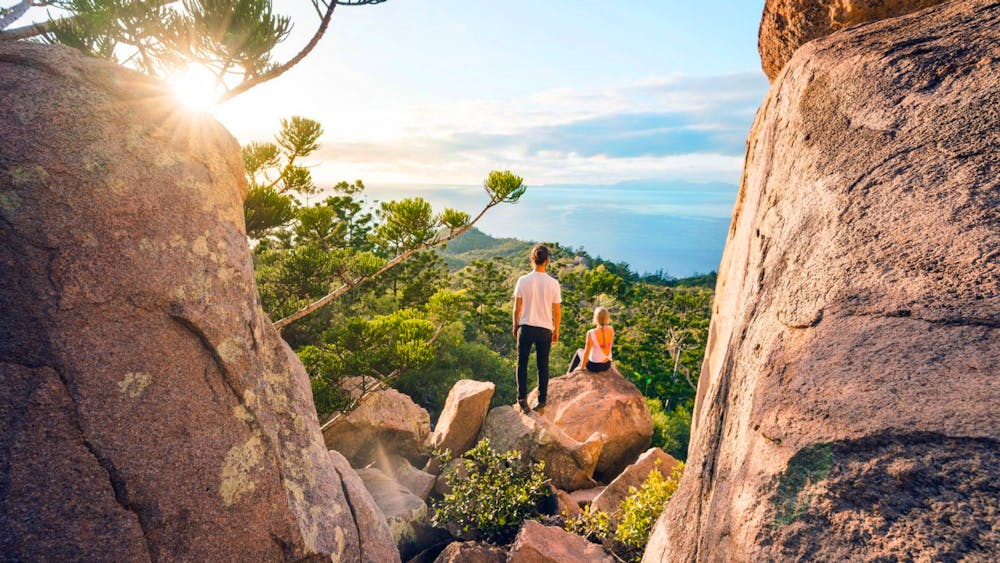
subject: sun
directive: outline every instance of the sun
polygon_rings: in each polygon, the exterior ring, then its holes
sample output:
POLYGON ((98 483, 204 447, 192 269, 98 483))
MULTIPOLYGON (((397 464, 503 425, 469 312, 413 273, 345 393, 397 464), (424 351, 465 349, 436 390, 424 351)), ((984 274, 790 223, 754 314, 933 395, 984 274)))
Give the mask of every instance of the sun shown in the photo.
POLYGON ((175 96, 182 104, 190 109, 198 111, 207 111, 213 107, 222 92, 216 76, 206 67, 196 64, 189 64, 174 75, 169 81, 175 96))

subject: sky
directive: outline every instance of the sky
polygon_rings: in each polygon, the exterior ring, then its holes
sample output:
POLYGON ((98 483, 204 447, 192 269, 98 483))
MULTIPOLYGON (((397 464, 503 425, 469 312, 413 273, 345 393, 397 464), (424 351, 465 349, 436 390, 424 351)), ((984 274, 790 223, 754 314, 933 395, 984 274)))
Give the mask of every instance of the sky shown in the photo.
MULTIPOLYGON (((604 0, 390 0, 374 6, 338 6, 326 35, 311 54, 285 74, 213 109, 213 114, 243 143, 272 138, 282 118, 298 115, 317 120, 325 127, 320 149, 306 161, 320 187, 361 178, 374 201, 421 195, 437 208, 456 207, 475 215, 486 200, 480 185, 490 170, 509 169, 524 177, 528 192, 517 205, 494 208, 477 226, 491 235, 563 243, 615 261, 627 261, 636 271, 686 275, 718 268, 739 181, 747 132, 768 87, 757 52, 757 31, 764 0, 604 0)), ((292 16, 294 32, 275 52, 275 59, 285 61, 307 42, 319 20, 308 0, 274 0, 275 11, 292 16)))
MULTIPOLYGON (((617 2, 572 0, 486 2, 467 0, 391 0, 375 6, 338 7, 326 36, 312 54, 286 74, 219 107, 213 113, 243 142, 268 138, 277 128, 281 117, 300 114, 323 123, 322 148, 313 156, 314 174, 322 183, 362 177, 370 185, 478 185, 489 170, 508 167, 526 178, 527 185, 604 184, 643 179, 737 183, 742 165, 744 141, 752 118, 767 89, 756 48, 757 29, 763 1, 710 0, 696 3, 667 0, 622 0, 617 2)), ((276 8, 293 16, 296 28, 279 57, 302 45, 318 20, 307 1, 278 1, 276 8)))

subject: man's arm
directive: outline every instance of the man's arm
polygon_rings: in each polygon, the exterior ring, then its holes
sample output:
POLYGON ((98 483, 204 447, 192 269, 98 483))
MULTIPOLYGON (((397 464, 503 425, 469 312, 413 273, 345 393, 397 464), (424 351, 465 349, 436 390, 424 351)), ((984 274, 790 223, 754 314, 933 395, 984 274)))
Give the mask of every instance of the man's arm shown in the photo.
POLYGON ((521 315, 522 311, 523 302, 521 297, 516 297, 512 317, 512 333, 516 341, 517 335, 518 322, 521 315))
POLYGON ((561 321, 561 303, 553 303, 552 308, 552 314, 553 318, 554 328, 552 336, 552 342, 554 343, 558 341, 559 332, 561 321))

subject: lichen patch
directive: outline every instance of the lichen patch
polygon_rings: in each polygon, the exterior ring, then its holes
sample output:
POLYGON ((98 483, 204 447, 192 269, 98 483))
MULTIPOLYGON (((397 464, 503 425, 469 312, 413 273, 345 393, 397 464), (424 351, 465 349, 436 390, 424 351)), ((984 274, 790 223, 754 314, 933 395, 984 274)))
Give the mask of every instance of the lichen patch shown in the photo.
POLYGON ((152 381, 152 377, 149 373, 141 372, 128 372, 118 384, 120 391, 127 396, 133 399, 138 398, 150 384, 152 381))
POLYGON ((219 492, 226 506, 230 506, 247 494, 255 490, 256 484, 251 475, 261 463, 264 455, 262 441, 259 434, 255 433, 244 443, 232 447, 227 454, 221 475, 221 480, 219 492))

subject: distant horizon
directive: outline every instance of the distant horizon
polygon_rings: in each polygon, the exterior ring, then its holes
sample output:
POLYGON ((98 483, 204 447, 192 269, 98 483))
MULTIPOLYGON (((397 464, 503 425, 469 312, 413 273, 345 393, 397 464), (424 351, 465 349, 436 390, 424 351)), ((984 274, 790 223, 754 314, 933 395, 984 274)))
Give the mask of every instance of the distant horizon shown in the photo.
MULTIPOLYGON (((559 184, 530 186, 519 204, 500 204, 488 212, 476 226, 484 233, 494 238, 510 238, 531 242, 557 242, 568 247, 580 248, 592 256, 615 262, 626 262, 635 273, 642 275, 660 272, 680 278, 717 271, 728 231, 738 186, 722 182, 692 182, 657 180, 642 180, 600 184, 559 184)), ((475 215, 486 204, 486 197, 481 185, 453 185, 433 184, 422 186, 403 183, 366 185, 365 196, 371 202, 419 196, 431 203, 435 212, 449 206, 475 215)), ((314 202, 333 190, 324 190, 309 199, 314 202)))

